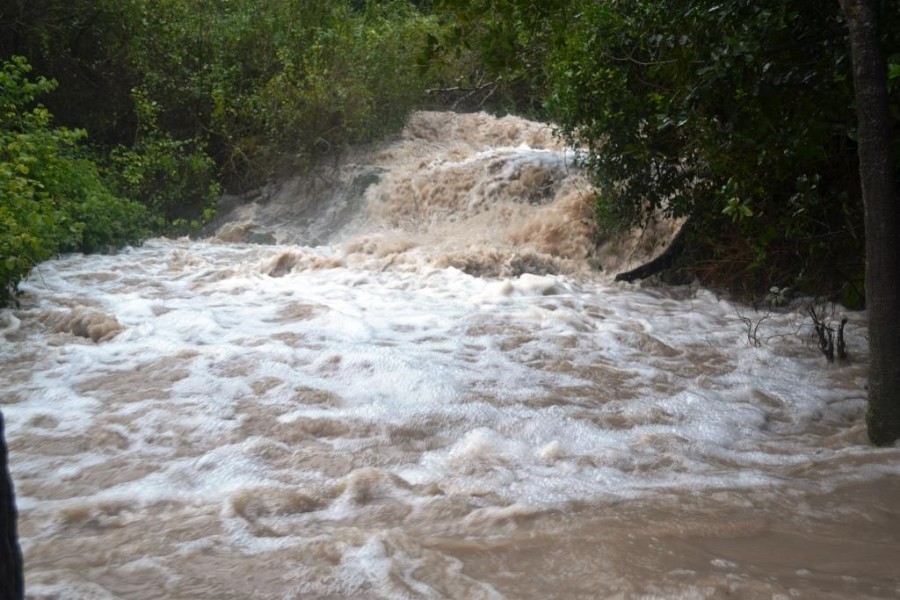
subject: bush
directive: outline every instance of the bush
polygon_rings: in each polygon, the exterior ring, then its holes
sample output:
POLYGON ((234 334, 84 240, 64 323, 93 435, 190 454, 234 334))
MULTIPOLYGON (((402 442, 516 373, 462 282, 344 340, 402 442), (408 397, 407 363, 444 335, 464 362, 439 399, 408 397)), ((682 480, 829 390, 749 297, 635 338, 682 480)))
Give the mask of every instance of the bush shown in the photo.
POLYGON ((425 66, 425 49, 442 25, 417 4, 402 0, 154 0, 72 0, 64 4, 50 0, 30 0, 21 4, 15 19, 0 19, 0 53, 25 55, 46 75, 58 78, 63 85, 46 99, 74 127, 86 127, 105 153, 115 149, 106 171, 119 192, 143 201, 167 223, 202 218, 214 190, 208 183, 215 177, 234 190, 250 188, 283 171, 303 166, 350 143, 373 141, 386 132, 400 128, 409 110, 420 100, 433 72, 425 66))
POLYGON ((205 151, 202 142, 196 139, 177 140, 159 128, 156 118, 161 108, 141 90, 135 90, 133 94, 139 119, 138 138, 131 147, 118 146, 111 151, 106 162, 105 173, 113 188, 121 195, 140 202, 149 209, 158 230, 172 233, 197 228, 212 217, 221 191, 217 179, 216 165, 205 151))
MULTIPOLYGON (((167 0, 141 8, 131 51, 132 80, 141 81, 143 99, 157 103, 156 128, 177 140, 191 140, 192 149, 204 148, 195 139, 201 131, 225 183, 234 188, 248 188, 289 169, 306 166, 324 154, 339 151, 348 144, 373 141, 386 132, 401 127, 410 109, 420 100, 428 82, 421 64, 428 37, 438 26, 437 22, 402 0, 370 3, 328 0, 258 2, 254 0, 212 0, 203 4, 176 0, 167 0)), ((137 117, 141 121, 142 102, 135 102, 137 117)))
POLYGON ((402 3, 390 3, 383 6, 371 5, 362 13, 347 6, 336 5, 324 28, 310 31, 306 45, 280 48, 277 52, 279 63, 275 72, 256 92, 258 96, 250 105, 258 107, 261 112, 265 138, 278 153, 287 153, 307 163, 320 154, 336 151, 349 144, 373 141, 387 132, 401 128, 409 111, 422 97, 425 85, 416 61, 434 24, 402 3))
POLYGON ((0 77, 0 305, 4 306, 14 299, 18 284, 26 277, 34 266, 60 252, 71 251, 90 252, 138 242, 145 234, 146 212, 142 205, 116 197, 103 182, 93 161, 87 157, 80 143, 86 136, 85 131, 51 127, 51 113, 41 106, 28 108, 38 96, 53 89, 56 83, 42 78, 28 80, 30 67, 22 57, 4 61, 0 77))
MULTIPOLYGON (((587 148, 586 161, 602 190, 603 210, 629 222, 640 222, 654 211, 694 218, 694 257, 707 284, 740 285, 747 291, 765 290, 773 285, 805 287, 820 293, 846 291, 864 270, 862 216, 855 138, 856 123, 846 30, 838 3, 828 4, 738 1, 686 3, 665 1, 585 3, 567 31, 565 44, 555 47, 549 57, 549 108, 569 141, 587 148)), ((898 12, 885 8, 883 44, 889 55, 900 51, 898 12)))

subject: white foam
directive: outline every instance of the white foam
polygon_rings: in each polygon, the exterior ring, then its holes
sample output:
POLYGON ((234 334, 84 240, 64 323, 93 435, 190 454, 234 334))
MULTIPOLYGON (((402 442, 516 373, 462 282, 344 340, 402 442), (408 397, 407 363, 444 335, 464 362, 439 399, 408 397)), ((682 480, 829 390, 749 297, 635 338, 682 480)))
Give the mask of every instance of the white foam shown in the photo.
MULTIPOLYGON (((588 273, 521 273, 506 277, 476 277, 453 267, 442 268, 422 249, 408 250, 400 268, 372 254, 343 261, 342 250, 330 247, 264 246, 158 239, 111 256, 69 256, 43 264, 39 274, 23 284, 23 309, 0 312, 1 329, 17 341, 0 345, 0 385, 11 400, 3 406, 22 508, 48 520, 71 503, 129 502, 142 507, 167 502, 218 506, 231 543, 248 552, 267 552, 329 533, 329 527, 364 528, 380 509, 395 523, 444 499, 462 499, 470 525, 575 502, 663 494, 671 490, 822 487, 897 472, 898 449, 875 450, 842 433, 863 421, 866 353, 864 315, 852 315, 848 333, 853 364, 828 368, 795 328, 791 314, 772 314, 765 324, 772 338, 759 348, 748 346, 738 307, 705 290, 625 286, 588 273), (310 484, 351 485, 347 477, 365 467, 409 482, 390 493, 391 506, 372 507, 337 494, 303 513, 267 516, 279 538, 257 535, 228 505, 230 496, 256 489, 302 489, 310 484), (96 343, 42 327, 39 314, 83 306, 114 316, 125 330, 113 339, 96 343), (336 260, 326 268, 292 268, 276 276, 267 274, 284 253, 336 260), (153 465, 129 478, 92 481, 69 493, 59 482, 95 477, 106 460, 112 470, 153 465), (58 442, 80 439, 84 447, 58 442)), ((396 577, 412 586, 426 585, 394 567, 414 564, 386 551, 385 538, 373 537, 342 551, 338 590, 389 589, 396 577)), ((516 149, 507 156, 558 162, 560 155, 516 149)))
MULTIPOLYGON (((251 382, 262 377, 276 377, 281 393, 298 386, 331 391, 346 401, 344 407, 286 406, 278 421, 288 424, 302 418, 355 418, 393 427, 426 416, 452 419, 460 424, 445 436, 458 442, 422 455, 422 466, 404 465, 422 481, 445 482, 466 462, 493 462, 523 473, 611 452, 639 449, 687 460, 699 479, 728 486, 736 475, 723 473, 716 461, 739 461, 749 468, 811 461, 813 448, 768 453, 758 450, 758 443, 792 444, 772 434, 767 421, 773 407, 758 405, 754 393, 773 397, 786 413, 780 432, 803 431, 809 423, 824 420, 846 396, 830 389, 828 372, 816 366, 816 355, 778 356, 775 347, 751 348, 741 344, 741 322, 727 319, 733 308, 702 290, 682 300, 652 290, 648 293, 549 275, 527 275, 496 281, 482 280, 452 269, 427 271, 429 276, 378 274, 347 268, 296 273, 284 278, 260 278, 247 262, 259 263, 282 249, 238 249, 191 242, 158 240, 122 255, 48 263, 42 273, 68 302, 103 296, 105 308, 122 322, 128 334, 101 344, 69 344, 44 351, 46 367, 35 373, 24 393, 27 400, 7 408, 11 435, 28 428, 27 421, 50 410, 69 416, 61 422, 62 431, 85 431, 110 408, 100 396, 72 391, 80 382, 111 369, 126 372, 188 350, 191 355, 174 363, 188 371, 170 386, 171 403, 155 406, 157 419, 173 418, 203 440, 231 433, 242 419, 234 407, 254 394, 251 382), (234 273, 225 280, 197 285, 197 271, 186 267, 176 279, 163 277, 166 262, 151 260, 162 253, 171 255, 203 272, 228 266, 234 273), (137 263, 143 276, 156 277, 157 296, 137 298, 122 281, 137 263), (554 386, 580 386, 578 401, 531 407, 536 398, 553 394, 554 386), (286 301, 323 307, 304 320, 286 321, 274 318, 286 301), (708 353, 713 372, 692 380, 693 348, 708 353), (78 272, 119 272, 120 277, 79 289, 78 272), (596 363, 621 373, 621 381, 585 380, 596 363), (576 415, 587 411, 600 423, 609 414, 621 415, 625 428, 610 430, 576 415), (307 341, 289 349, 274 338, 288 331, 307 341), (616 385, 627 398, 603 390, 616 385), (555 343, 555 336, 565 336, 569 348, 555 343), (550 364, 572 364, 556 373, 550 364), (718 347, 706 340, 711 334, 721 340, 718 347), (592 394, 604 400, 591 407, 592 394)), ((654 482, 629 473, 605 481, 644 489, 654 482)), ((547 486, 522 482, 532 498, 547 486)), ((582 482, 599 474, 582 465, 578 470, 582 482)), ((624 466, 641 464, 642 457, 623 455, 624 466)), ((221 462, 239 460, 240 451, 233 449, 221 462)), ((571 472, 561 472, 558 489, 564 489, 571 472)), ((167 475, 156 475, 154 484, 166 489, 167 475)), ((232 488, 209 483, 210 494, 232 488)), ((781 342, 800 348, 799 335, 781 342)), ((844 402, 842 411, 859 409, 844 402)))

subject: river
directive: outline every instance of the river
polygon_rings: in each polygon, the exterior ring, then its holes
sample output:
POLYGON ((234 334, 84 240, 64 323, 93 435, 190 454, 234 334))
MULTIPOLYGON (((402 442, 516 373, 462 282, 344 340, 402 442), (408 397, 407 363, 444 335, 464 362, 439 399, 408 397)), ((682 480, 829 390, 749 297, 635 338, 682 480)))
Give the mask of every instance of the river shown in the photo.
POLYGON ((613 283, 614 272, 653 253, 671 232, 671 225, 596 249, 590 186, 545 125, 511 117, 417 112, 401 135, 263 191, 256 202, 233 207, 202 240, 159 239, 109 255, 61 257, 40 265, 22 288, 21 307, 0 312, 0 394, 20 515, 29 599, 357 599, 801 598, 900 598, 900 448, 873 449, 865 438, 867 356, 865 315, 848 313, 849 363, 828 365, 811 342, 802 306, 759 313, 696 286, 613 283), (759 325, 754 341, 742 316, 759 325))

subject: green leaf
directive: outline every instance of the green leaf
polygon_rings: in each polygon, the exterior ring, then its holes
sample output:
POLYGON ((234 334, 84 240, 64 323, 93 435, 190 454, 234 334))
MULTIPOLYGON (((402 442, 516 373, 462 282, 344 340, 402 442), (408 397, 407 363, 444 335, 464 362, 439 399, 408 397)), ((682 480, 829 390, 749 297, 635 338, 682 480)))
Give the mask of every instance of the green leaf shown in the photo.
POLYGON ((892 80, 900 78, 900 63, 892 63, 888 65, 888 79, 892 80))

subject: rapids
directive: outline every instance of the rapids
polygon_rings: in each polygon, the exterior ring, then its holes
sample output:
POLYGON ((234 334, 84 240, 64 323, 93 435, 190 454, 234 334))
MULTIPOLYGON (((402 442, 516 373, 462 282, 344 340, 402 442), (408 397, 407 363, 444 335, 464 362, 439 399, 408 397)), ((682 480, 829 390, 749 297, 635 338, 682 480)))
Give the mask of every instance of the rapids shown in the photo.
POLYGON ((695 286, 612 283, 615 271, 651 255, 672 231, 660 230, 599 246, 591 224, 592 190, 547 126, 511 117, 417 112, 400 136, 267 190, 254 203, 236 203, 201 240, 157 240, 107 256, 70 255, 42 264, 22 287, 21 307, 0 312, 0 395, 18 500, 28 596, 35 599, 459 598, 468 599, 626 598, 892 598, 900 595, 900 448, 872 449, 865 440, 866 328, 864 315, 848 313, 850 364, 829 366, 808 341, 809 326, 800 310, 775 310, 759 325, 759 346, 749 343, 743 316, 755 322, 764 316, 695 286))

